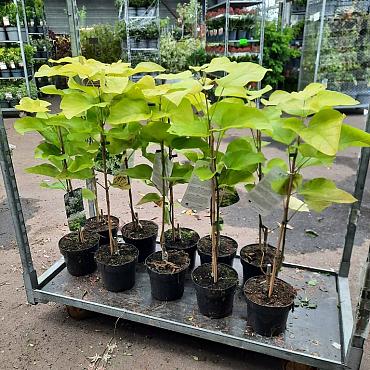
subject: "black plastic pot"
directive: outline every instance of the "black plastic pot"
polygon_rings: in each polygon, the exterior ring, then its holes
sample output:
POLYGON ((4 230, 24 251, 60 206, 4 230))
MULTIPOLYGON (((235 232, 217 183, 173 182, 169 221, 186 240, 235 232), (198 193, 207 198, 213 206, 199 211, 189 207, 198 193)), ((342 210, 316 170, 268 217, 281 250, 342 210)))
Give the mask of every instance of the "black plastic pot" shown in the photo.
MULTIPOLYGON (((249 247, 258 246, 258 244, 251 244, 243 247, 240 252, 240 261, 242 265, 243 269, 243 283, 245 283, 250 278, 255 276, 259 276, 263 274, 261 267, 251 263, 247 260, 243 258, 243 251, 249 247)), ((273 251, 272 253, 275 254, 276 248, 268 244, 267 248, 273 251)), ((264 272, 266 272, 267 268, 266 263, 264 263, 262 267, 264 272)))
POLYGON ((171 229, 167 230, 165 233, 165 238, 166 248, 168 249, 185 251, 188 255, 190 260, 189 270, 193 269, 195 265, 196 252, 197 248, 197 243, 200 237, 199 236, 194 230, 187 228, 181 228, 181 230, 191 231, 195 233, 197 237, 198 240, 192 245, 186 248, 179 248, 175 246, 171 245, 170 239, 172 235, 172 233, 171 229))
POLYGON ((205 274, 211 275, 212 268, 211 264, 203 264, 195 269, 192 273, 192 279, 195 285, 198 305, 200 313, 211 318, 222 318, 228 316, 232 313, 234 296, 236 288, 238 284, 238 274, 231 266, 224 264, 218 264, 219 278, 223 278, 226 275, 230 277, 230 284, 225 287, 213 287, 209 284, 202 284, 199 278, 205 274))
POLYGON ((38 51, 39 57, 40 58, 45 58, 45 60, 48 56, 48 52, 43 50, 42 51, 38 51))
POLYGON ((135 7, 128 7, 128 13, 129 17, 137 16, 137 8, 135 7))
POLYGON ((237 33, 237 38, 238 40, 242 39, 246 39, 247 37, 247 31, 243 30, 238 30, 237 33))
POLYGON ((32 34, 33 33, 37 33, 37 27, 35 26, 28 26, 28 32, 32 34))
POLYGON ((190 263, 186 253, 182 251, 168 250, 169 260, 171 259, 171 254, 182 254, 186 256, 187 260, 187 264, 184 265, 182 269, 173 273, 165 272, 159 272, 155 270, 148 265, 149 262, 161 259, 161 251, 156 252, 147 257, 145 262, 150 279, 152 297, 158 300, 163 301, 171 301, 179 299, 182 297, 184 290, 185 275, 190 263))
MULTIPOLYGON (((248 325, 252 328, 254 332, 263 336, 269 337, 278 335, 285 331, 288 317, 290 311, 294 309, 294 299, 293 297, 292 302, 285 306, 277 307, 262 305, 254 302, 244 293, 246 298, 247 306, 247 321, 248 325)), ((254 277, 246 281, 245 286, 255 278, 254 277)), ((279 280, 285 284, 291 285, 279 279, 275 280, 279 280)))
POLYGON ((6 100, 0 100, 0 108, 9 108, 9 102, 6 100))
POLYGON ((11 77, 11 73, 9 69, 4 69, 2 70, 1 71, 1 76, 5 78, 11 77))
MULTIPOLYGON (((100 246, 104 245, 109 244, 109 229, 107 228, 106 230, 102 231, 94 230, 90 225, 91 220, 95 220, 96 218, 97 217, 92 217, 86 220, 85 229, 89 230, 90 231, 96 231, 100 236, 100 246)), ((116 216, 111 216, 111 218, 117 226, 112 228, 112 236, 114 239, 117 235, 119 226, 119 220, 116 216)), ((103 216, 106 217, 106 216, 107 215, 103 216)))
POLYGON ((147 8, 143 7, 138 7, 137 10, 137 16, 142 16, 140 17, 146 16, 147 8))
POLYGON ((119 247, 123 254, 128 251, 136 256, 133 259, 118 265, 116 264, 110 264, 103 262, 100 254, 102 250, 108 250, 109 254, 109 245, 101 246, 97 253, 95 255, 99 271, 101 275, 103 284, 105 288, 109 291, 115 292, 119 292, 131 289, 135 284, 136 265, 138 253, 138 250, 134 246, 126 244, 120 244, 119 247))
POLYGON ((229 41, 235 41, 236 39, 236 32, 238 31, 234 30, 229 30, 228 37, 229 37, 229 41))
POLYGON ((37 33, 44 33, 44 27, 42 26, 37 26, 37 33))
POLYGON ((156 246, 156 241, 158 233, 158 225, 152 221, 146 220, 140 220, 140 223, 144 226, 150 224, 156 226, 156 232, 149 235, 145 237, 130 237, 126 236, 125 230, 132 224, 132 222, 127 224, 123 226, 121 230, 122 234, 122 237, 126 243, 133 245, 139 250, 138 262, 141 263, 145 261, 148 256, 155 252, 156 246))
POLYGON ((19 40, 17 27, 6 27, 7 39, 10 41, 17 41, 19 40))
MULTIPOLYGON (((235 250, 230 254, 223 254, 219 253, 217 261, 220 263, 226 264, 232 267, 233 263, 237 250, 238 246, 237 242, 233 239, 229 237, 221 235, 219 239, 227 239, 232 241, 235 246, 235 250)), ((198 247, 197 252, 198 250, 199 257, 200 255, 201 264, 210 263, 212 262, 212 259, 211 250, 210 253, 206 253, 198 247)), ((206 238, 209 238, 209 234, 199 240, 198 245, 201 240, 202 240, 206 238)))
POLYGON ((66 249, 63 245, 63 240, 67 237, 71 235, 71 233, 65 236, 59 240, 59 248, 61 253, 64 257, 67 269, 70 274, 74 276, 82 276, 87 275, 92 273, 96 270, 97 266, 94 255, 97 250, 99 246, 99 237, 96 233, 95 238, 96 240, 92 242, 90 246, 85 249, 79 250, 70 250, 66 249))
POLYGON ((6 36, 5 29, 2 27, 0 27, 0 41, 4 41, 6 40, 6 36))
POLYGON ((9 104, 11 108, 15 108, 15 106, 19 104, 19 99, 11 99, 9 102, 9 104))
POLYGON ((22 69, 16 68, 18 69, 13 69, 11 70, 12 76, 13 77, 22 77, 22 69))

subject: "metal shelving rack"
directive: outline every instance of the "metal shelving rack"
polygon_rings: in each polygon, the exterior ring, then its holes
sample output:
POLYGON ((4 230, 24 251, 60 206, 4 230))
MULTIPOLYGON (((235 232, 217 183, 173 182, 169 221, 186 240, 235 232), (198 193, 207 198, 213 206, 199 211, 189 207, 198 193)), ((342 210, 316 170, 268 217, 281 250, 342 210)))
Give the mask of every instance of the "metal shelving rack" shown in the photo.
POLYGON ((237 57, 249 55, 256 56, 260 64, 262 64, 263 56, 264 34, 264 29, 266 8, 265 0, 255 1, 245 0, 247 1, 227 0, 223 1, 219 1, 215 4, 209 6, 206 0, 206 25, 210 21, 217 19, 223 19, 225 20, 223 32, 223 40, 213 42, 209 40, 209 35, 207 31, 206 45, 209 46, 219 45, 224 46, 224 51, 219 53, 208 52, 209 54, 231 56, 237 57), (234 40, 229 40, 230 20, 235 19, 243 19, 244 15, 229 14, 231 7, 236 8, 253 7, 256 11, 256 19, 259 19, 260 35, 259 39, 247 39, 248 44, 259 45, 258 51, 254 52, 230 52, 229 47, 240 42, 238 39, 234 40), (207 12, 221 9, 219 8, 224 8, 224 13, 210 18, 207 17, 207 12))
MULTIPOLYGON (((159 62, 160 56, 160 43, 159 39, 160 31, 159 4, 160 4, 159 0, 154 0, 144 15, 139 15, 131 16, 129 9, 130 5, 129 0, 124 0, 120 6, 119 13, 119 20, 125 22, 126 28, 126 40, 122 40, 122 48, 123 54, 127 53, 127 61, 131 63, 137 58, 135 58, 139 53, 143 60, 145 55, 149 61, 154 59, 159 62), (158 35, 156 39, 156 44, 152 46, 140 47, 133 45, 132 35, 134 30, 138 28, 145 28, 145 26, 155 24, 158 30, 158 35)), ((145 41, 140 39, 139 43, 145 41)))
MULTIPOLYGON (((2 44, 7 46, 12 45, 18 45, 20 49, 21 53, 23 68, 23 76, 17 77, 1 77, 0 80, 6 80, 11 81, 24 80, 26 85, 26 90, 29 97, 31 95, 30 86, 30 79, 32 79, 32 72, 30 76, 24 49, 24 42, 29 43, 29 36, 27 26, 27 22, 25 10, 25 5, 23 0, 11 0, 17 7, 18 11, 16 17, 17 22, 17 26, 18 40, 16 41, 8 40, 0 41, 0 45, 2 44), (22 10, 20 13, 19 9, 21 5, 22 10)), ((16 108, 11 107, 9 108, 0 108, 3 113, 13 113, 18 112, 16 108)))
POLYGON ((370 99, 370 23, 369 18, 370 0, 308 0, 307 5, 299 81, 299 89, 303 88, 312 81, 325 83, 329 89, 345 93, 359 100, 361 104, 355 107, 367 109, 370 99))

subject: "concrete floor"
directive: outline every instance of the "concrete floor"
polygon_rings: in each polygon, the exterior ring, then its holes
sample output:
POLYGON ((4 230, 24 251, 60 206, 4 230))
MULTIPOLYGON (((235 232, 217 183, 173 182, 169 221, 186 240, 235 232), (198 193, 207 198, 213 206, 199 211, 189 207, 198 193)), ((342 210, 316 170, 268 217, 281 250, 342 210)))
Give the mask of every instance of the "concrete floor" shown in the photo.
MULTIPOLYGON (((75 321, 68 316, 63 306, 52 304, 31 306, 26 303, 19 259, 3 185, 0 181, 0 319, 2 331, 2 344, 0 349, 1 369, 89 369, 90 357, 102 353, 114 332, 115 318, 99 316, 83 321, 75 321)), ((189 337, 120 320, 113 340, 118 346, 113 350, 110 369, 280 369, 282 364, 278 360, 189 337)), ((10 143, 16 145, 13 158, 35 266, 40 274, 59 258, 57 243, 59 239, 67 230, 62 193, 39 188, 40 176, 24 174, 24 168, 37 163, 33 158, 33 149, 40 139, 37 134, 17 135, 12 127, 14 120, 8 118, 5 122, 10 143)), ((336 269, 340 260, 347 220, 348 205, 336 205, 319 215, 314 213, 298 215, 291 223, 293 228, 288 235, 286 260, 303 264, 336 269), (319 235, 313 238, 306 233, 307 228, 313 230, 319 235)), ((238 204, 223 210, 224 233, 236 239, 240 246, 256 241, 257 225, 255 214, 246 207, 244 198, 238 204)), ((356 238, 350 280, 352 297, 355 302, 358 294, 358 283, 369 245, 370 190, 367 184, 356 238)), ((350 149, 340 154, 332 169, 312 169, 307 177, 316 177, 322 175, 336 180, 338 186, 348 191, 353 189, 358 153, 358 149, 350 149)), ((208 233, 207 215, 204 211, 196 215, 183 213, 179 207, 177 218, 181 224, 197 229, 202 236, 208 233)), ((118 215, 123 223, 129 220, 129 211, 127 203, 127 194, 117 190, 112 193, 113 214, 118 215)), ((137 208, 140 216, 159 221, 160 209, 145 205, 137 208)), ((350 115, 347 121, 360 128, 364 123, 364 115, 350 115)), ((267 157, 284 154, 279 146, 272 145, 267 148, 267 157)), ((141 183, 134 183, 136 202, 147 189, 141 183)), ((370 348, 366 347, 362 370, 370 370, 370 348)), ((274 214, 266 220, 269 227, 274 227, 274 214)), ((184 187, 177 187, 176 198, 181 198, 184 187)), ((272 234, 272 244, 277 236, 272 234)))

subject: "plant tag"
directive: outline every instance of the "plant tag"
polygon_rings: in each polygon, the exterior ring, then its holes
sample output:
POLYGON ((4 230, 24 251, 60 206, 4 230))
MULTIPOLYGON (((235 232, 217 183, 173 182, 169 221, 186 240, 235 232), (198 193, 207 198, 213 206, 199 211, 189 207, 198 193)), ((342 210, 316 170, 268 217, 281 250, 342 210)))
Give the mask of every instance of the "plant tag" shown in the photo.
POLYGON ((7 68, 6 64, 4 62, 0 62, 0 69, 2 70, 6 70, 7 68))
POLYGON ((263 216, 267 216, 271 213, 273 209, 277 208, 281 203, 283 199, 283 196, 278 194, 272 189, 271 185, 275 180, 282 179, 286 178, 286 173, 279 168, 273 168, 247 195, 247 199, 250 206, 259 214, 263 216))
POLYGON ((5 27, 10 26, 9 16, 8 18, 8 16, 4 16, 3 19, 3 26, 5 27))
POLYGON ((10 67, 11 69, 15 69, 16 67, 14 61, 11 61, 10 63, 10 67))
MULTIPOLYGON (((185 193, 181 201, 181 205, 186 208, 199 211, 204 210, 210 207, 211 191, 211 180, 202 181, 193 173, 186 189, 185 193)), ((202 167, 206 164, 207 166, 209 162, 203 161, 197 161, 195 168, 202 167)))
POLYGON ((8 92, 6 92, 5 95, 5 99, 7 100, 11 100, 13 98, 12 93, 8 92))
MULTIPOLYGON (((167 195, 169 186, 169 181, 165 179, 165 185, 163 190, 162 169, 162 153, 160 152, 156 152, 154 158, 153 167, 152 182, 162 195, 166 195, 167 195), (164 194, 163 193, 164 190, 164 194)), ((170 177, 172 172, 173 165, 172 161, 170 161, 166 152, 165 153, 165 177, 170 177)))
POLYGON ((122 172, 118 171, 115 175, 113 179, 112 187, 121 189, 122 190, 128 190, 130 187, 127 175, 126 175, 122 172))

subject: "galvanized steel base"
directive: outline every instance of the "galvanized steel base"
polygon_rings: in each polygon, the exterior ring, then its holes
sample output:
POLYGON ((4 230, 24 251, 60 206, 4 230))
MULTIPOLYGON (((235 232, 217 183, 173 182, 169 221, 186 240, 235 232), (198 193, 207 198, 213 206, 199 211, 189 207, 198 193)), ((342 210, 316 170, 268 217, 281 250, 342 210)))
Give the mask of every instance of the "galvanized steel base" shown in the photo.
MULTIPOLYGON (((352 324, 351 308, 348 304, 349 291, 346 282, 339 279, 335 273, 290 265, 285 265, 280 276, 295 286, 298 292, 297 307, 289 315, 287 331, 282 336, 267 338, 254 334, 246 324, 246 305, 240 284, 235 297, 233 314, 225 319, 210 319, 200 314, 197 305, 195 292, 189 273, 186 279, 184 296, 180 300, 172 302, 163 302, 155 300, 151 296, 149 277, 143 265, 137 266, 137 282, 132 290, 120 293, 112 293, 104 289, 97 273, 84 277, 75 278, 67 272, 62 258, 39 279, 39 288, 34 291, 36 300, 43 302, 52 301, 125 319, 194 336, 224 344, 326 369, 335 369, 342 368, 345 351, 351 334, 352 324), (342 334, 342 325, 349 329, 345 338, 342 334), (312 308, 302 306, 308 299, 312 308)), ((242 282, 242 271, 240 261, 237 257, 234 263, 242 282)))

